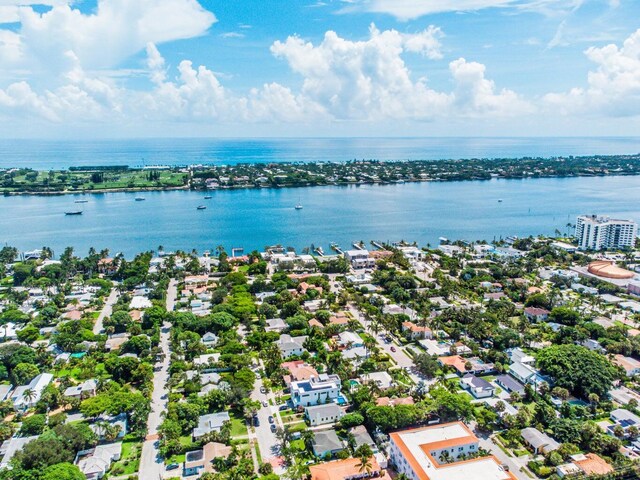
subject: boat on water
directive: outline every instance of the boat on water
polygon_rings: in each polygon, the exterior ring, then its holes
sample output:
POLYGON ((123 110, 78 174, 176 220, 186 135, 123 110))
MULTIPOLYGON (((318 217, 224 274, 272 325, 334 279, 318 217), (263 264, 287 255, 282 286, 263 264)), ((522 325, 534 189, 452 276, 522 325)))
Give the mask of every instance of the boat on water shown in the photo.
POLYGON ((503 199, 498 199, 498 203, 502 203, 503 201, 503 199))
POLYGON ((76 200, 75 203, 78 204, 84 203, 88 203, 88 200, 76 200))
POLYGON ((64 213, 66 214, 64 215, 71 216, 78 215, 82 215, 83 212, 81 211, 69 211, 64 213))
POLYGON ((203 205, 199 205, 197 208, 197 210, 203 210, 207 208, 207 207, 203 205))
POLYGON ((212 199, 212 196, 205 196, 204 198, 205 200, 212 199))
POLYGON ((147 200, 143 197, 137 197, 136 196, 135 201, 140 202, 138 201, 143 201, 147 200))
POLYGON ((296 204, 294 208, 297 210, 299 210, 303 209, 303 206, 300 204, 296 204))
POLYGON ((315 251, 319 256, 324 256, 324 252, 322 247, 320 246, 316 248, 315 251))

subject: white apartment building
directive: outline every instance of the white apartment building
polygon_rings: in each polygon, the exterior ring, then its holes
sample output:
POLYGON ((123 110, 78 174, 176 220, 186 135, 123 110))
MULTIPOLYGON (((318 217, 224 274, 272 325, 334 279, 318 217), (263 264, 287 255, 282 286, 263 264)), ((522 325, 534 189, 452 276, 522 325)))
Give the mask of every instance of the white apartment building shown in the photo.
POLYGON ((390 433, 390 461, 398 473, 403 473, 412 480, 516 480, 514 476, 501 465, 494 456, 479 457, 472 460, 461 461, 478 452, 479 446, 479 440, 464 423, 458 422, 444 424, 390 433))
POLYGON ((631 220, 612 219, 608 217, 592 215, 583 215, 577 217, 576 229, 575 234, 578 244, 580 250, 590 250, 619 249, 633 247, 637 236, 638 224, 631 220))

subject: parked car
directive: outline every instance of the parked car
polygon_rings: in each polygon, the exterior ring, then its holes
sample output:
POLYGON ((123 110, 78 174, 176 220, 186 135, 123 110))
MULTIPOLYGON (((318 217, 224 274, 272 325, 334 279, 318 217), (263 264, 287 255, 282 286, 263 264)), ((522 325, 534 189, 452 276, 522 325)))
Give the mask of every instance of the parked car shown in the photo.
POLYGON ((284 411, 289 409, 288 405, 284 404, 279 406, 279 411, 284 411))
POLYGON ((268 406, 268 402, 266 401, 262 401, 262 403, 263 407, 267 407, 268 406))
POLYGON ((258 417, 256 416, 254 417, 253 418, 253 423, 255 427, 256 427, 260 426, 260 422, 258 417))
POLYGON ((268 418, 269 423, 272 424, 275 422, 274 417, 270 415, 268 418))
POLYGON ((260 389, 260 392, 264 394, 268 393, 267 392, 266 388, 263 385, 260 389))
POLYGON ((277 428, 275 424, 271 424, 270 427, 270 428, 272 432, 276 432, 277 428))
POLYGON ((171 463, 166 466, 166 470, 172 470, 180 468, 178 463, 171 463))
POLYGON ((396 347, 392 346, 390 348, 391 352, 395 352, 397 351, 396 347))

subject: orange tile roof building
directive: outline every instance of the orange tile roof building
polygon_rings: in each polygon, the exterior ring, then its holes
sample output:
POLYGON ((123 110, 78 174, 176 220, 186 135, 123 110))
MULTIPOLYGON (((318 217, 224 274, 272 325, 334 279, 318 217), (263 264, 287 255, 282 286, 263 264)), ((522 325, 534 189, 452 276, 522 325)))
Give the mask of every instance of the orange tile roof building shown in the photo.
POLYGON ((414 480, 517 480, 514 476, 502 466, 494 456, 481 457, 465 460, 469 456, 477 453, 479 448, 479 440, 462 421, 445 424, 390 433, 390 462, 398 473, 403 473, 414 480))
POLYGON ((310 470, 311 480, 350 480, 372 478, 380 480, 391 480, 390 476, 380 467, 375 457, 371 457, 370 461, 371 465, 371 470, 368 474, 360 470, 360 460, 355 458, 327 462, 316 465, 310 466, 310 470))

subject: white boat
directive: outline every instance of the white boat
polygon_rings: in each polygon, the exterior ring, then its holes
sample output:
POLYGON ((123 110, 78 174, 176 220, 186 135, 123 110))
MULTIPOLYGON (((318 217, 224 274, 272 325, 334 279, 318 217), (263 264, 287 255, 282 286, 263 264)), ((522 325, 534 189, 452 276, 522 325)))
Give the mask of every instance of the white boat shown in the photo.
POLYGON ((300 210, 304 208, 303 207, 301 204, 296 204, 295 207, 296 210, 300 210))

